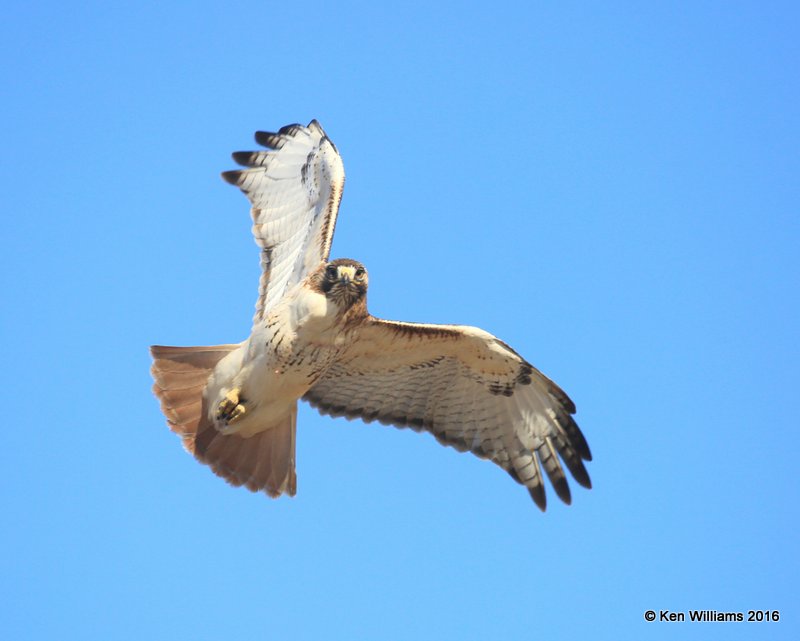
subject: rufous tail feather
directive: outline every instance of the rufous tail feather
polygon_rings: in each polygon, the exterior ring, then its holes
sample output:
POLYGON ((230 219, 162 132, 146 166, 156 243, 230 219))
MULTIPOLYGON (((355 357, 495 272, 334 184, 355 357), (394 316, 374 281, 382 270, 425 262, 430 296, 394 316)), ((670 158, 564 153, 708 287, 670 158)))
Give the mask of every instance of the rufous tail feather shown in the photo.
POLYGON ((209 418, 208 403, 204 393, 209 376, 219 361, 240 345, 218 345, 186 347, 151 346, 151 354, 154 360, 151 370, 155 383, 152 389, 159 400, 170 429, 181 436, 185 448, 200 461, 210 466, 214 472, 236 486, 245 486, 252 491, 263 491, 273 498, 285 493, 293 496, 296 492, 295 451, 296 407, 276 424, 250 437, 242 437, 236 434, 222 435, 209 418))

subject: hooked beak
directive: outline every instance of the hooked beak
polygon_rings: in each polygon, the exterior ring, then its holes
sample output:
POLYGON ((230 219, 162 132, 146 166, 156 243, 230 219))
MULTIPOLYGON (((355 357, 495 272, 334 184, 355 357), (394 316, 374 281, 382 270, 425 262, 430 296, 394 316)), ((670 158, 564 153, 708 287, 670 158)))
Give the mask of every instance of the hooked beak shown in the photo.
POLYGON ((345 286, 349 285, 355 276, 355 269, 351 266, 340 266, 338 270, 339 279, 345 286))

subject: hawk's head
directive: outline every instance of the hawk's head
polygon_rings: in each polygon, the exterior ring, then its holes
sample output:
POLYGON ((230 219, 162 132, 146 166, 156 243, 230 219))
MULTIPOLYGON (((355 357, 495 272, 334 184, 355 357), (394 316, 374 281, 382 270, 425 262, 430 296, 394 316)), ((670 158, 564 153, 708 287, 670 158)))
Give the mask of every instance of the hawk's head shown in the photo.
POLYGON ((367 271, 360 262, 350 259, 337 259, 326 264, 321 269, 319 288, 326 296, 341 308, 346 309, 365 299, 368 283, 367 271))

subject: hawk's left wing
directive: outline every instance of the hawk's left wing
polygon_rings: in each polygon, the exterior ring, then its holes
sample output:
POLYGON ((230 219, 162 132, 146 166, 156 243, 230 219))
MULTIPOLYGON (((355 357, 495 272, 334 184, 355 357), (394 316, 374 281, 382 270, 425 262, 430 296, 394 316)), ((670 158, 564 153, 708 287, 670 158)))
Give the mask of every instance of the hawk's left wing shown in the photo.
POLYGON ((235 152, 232 159, 249 169, 222 172, 223 178, 243 191, 252 204, 253 232, 256 242, 261 248, 262 273, 254 323, 261 319, 290 287, 302 280, 328 258, 345 179, 343 164, 337 150, 317 121, 313 119, 306 128, 296 124, 283 127, 277 133, 256 132, 256 141, 266 147, 268 151, 235 152))
POLYGON ((474 327, 401 323, 369 317, 359 329, 357 338, 303 398, 323 413, 428 431, 441 443, 493 461, 528 489, 533 499, 542 510, 547 506, 541 469, 545 471, 558 496, 568 504, 571 498, 561 460, 581 486, 592 487, 583 462, 592 458, 585 439, 571 415, 575 412, 574 404, 558 386, 524 360, 511 348, 489 333, 474 327))

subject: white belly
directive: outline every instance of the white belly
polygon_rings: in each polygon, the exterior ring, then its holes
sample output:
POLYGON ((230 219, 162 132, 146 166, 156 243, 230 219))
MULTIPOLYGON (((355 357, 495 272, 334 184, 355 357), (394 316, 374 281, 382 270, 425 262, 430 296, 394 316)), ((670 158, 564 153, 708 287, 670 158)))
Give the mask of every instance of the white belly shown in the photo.
POLYGON ((209 401, 209 418, 216 421, 216 408, 230 390, 239 388, 242 401, 246 408, 245 415, 234 423, 216 426, 228 433, 237 433, 248 436, 273 427, 281 422, 330 364, 346 340, 336 325, 337 307, 321 295, 299 287, 285 297, 253 331, 249 339, 242 344, 241 348, 221 361, 211 378, 207 391, 209 401))

